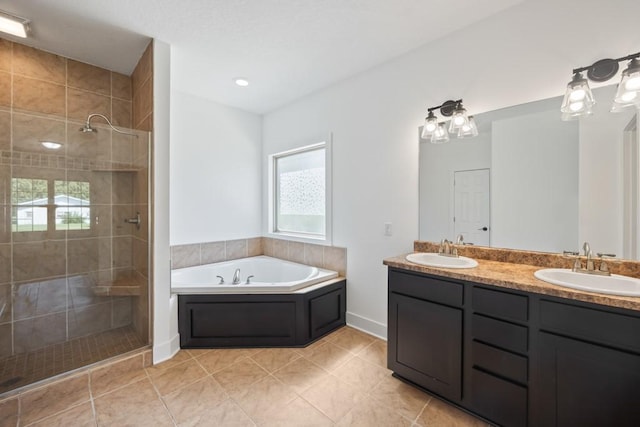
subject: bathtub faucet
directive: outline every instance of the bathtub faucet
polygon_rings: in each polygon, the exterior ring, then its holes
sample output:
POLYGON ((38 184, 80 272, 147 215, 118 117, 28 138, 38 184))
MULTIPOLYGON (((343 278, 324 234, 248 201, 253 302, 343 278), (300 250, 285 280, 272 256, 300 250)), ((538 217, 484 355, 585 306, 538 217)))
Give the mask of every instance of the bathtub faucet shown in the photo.
POLYGON ((232 284, 236 285, 240 283, 240 269, 236 269, 234 275, 233 274, 232 284))

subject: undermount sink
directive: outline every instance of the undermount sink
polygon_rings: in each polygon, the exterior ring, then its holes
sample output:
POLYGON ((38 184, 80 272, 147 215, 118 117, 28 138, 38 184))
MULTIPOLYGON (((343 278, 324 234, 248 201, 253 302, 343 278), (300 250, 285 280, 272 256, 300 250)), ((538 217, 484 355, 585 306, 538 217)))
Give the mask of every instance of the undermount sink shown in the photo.
POLYGON ((555 269, 542 269, 535 272, 534 276, 539 279, 552 284, 586 291, 625 296, 640 296, 640 279, 617 275, 606 276, 576 272, 569 269, 555 269))
POLYGON ((456 268, 460 269, 469 268, 473 268, 478 265, 477 261, 473 259, 461 256, 455 257, 444 256, 437 253, 424 253, 420 252, 418 253, 413 253, 406 256, 406 260, 413 263, 431 267, 450 268, 456 268))

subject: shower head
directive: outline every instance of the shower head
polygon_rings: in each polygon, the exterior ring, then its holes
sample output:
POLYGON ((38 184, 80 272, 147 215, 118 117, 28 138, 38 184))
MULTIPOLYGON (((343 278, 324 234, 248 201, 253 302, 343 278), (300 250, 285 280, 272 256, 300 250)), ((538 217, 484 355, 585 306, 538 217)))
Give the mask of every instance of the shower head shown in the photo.
POLYGON ((113 131, 126 135, 133 136, 137 138, 138 134, 126 132, 114 127, 110 120, 105 116, 101 114, 95 113, 91 113, 87 118, 86 123, 78 130, 84 133, 97 133, 98 131, 97 129, 91 126, 91 119, 95 117, 99 117, 106 121, 106 123, 110 126, 113 131))
POLYGON ((79 130, 84 133, 96 133, 97 131, 98 130, 92 127, 91 126, 89 120, 87 120, 87 121, 79 130))

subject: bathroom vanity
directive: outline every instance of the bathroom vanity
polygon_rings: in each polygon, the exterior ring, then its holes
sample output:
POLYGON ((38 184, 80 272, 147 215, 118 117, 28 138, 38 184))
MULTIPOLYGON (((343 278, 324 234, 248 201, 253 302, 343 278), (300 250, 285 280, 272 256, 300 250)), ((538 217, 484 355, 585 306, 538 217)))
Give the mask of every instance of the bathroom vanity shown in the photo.
POLYGON ((396 376, 416 386, 441 397, 495 424, 507 426, 638 426, 640 418, 640 298, 602 295, 567 289, 545 283, 534 278, 535 266, 480 260, 477 269, 454 270, 418 266, 397 257, 384 260, 388 267, 388 366, 396 376))

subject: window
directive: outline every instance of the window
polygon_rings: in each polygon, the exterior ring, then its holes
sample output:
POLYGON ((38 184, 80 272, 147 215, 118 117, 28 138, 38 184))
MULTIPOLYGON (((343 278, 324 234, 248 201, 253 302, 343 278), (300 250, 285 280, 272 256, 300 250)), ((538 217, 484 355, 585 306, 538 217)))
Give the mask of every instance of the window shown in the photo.
POLYGON ((324 142, 286 152, 270 155, 270 233, 297 237, 301 239, 323 240, 327 241, 330 234, 330 180, 329 147, 324 142))
POLYGON ((28 178, 12 178, 12 232, 29 232, 46 231, 55 224, 55 230, 90 230, 90 182, 52 180, 28 178), (49 194, 53 195, 51 204, 49 194))

